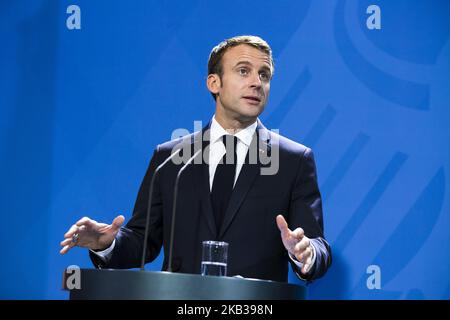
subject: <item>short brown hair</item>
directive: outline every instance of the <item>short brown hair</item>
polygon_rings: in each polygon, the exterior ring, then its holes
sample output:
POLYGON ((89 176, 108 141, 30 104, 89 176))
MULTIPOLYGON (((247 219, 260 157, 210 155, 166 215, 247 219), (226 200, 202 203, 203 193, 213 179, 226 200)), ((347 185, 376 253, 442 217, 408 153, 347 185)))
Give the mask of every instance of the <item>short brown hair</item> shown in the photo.
MULTIPOLYGON (((261 38, 257 36, 245 35, 237 36, 227 39, 223 41, 213 48, 209 56, 208 63, 208 75, 213 74, 217 74, 221 79, 223 74, 222 58, 226 51, 231 48, 242 44, 246 44, 251 46, 263 52, 269 56, 271 64, 272 75, 274 71, 274 63, 271 48, 267 42, 261 38)), ((215 98, 215 94, 212 94, 214 98, 215 98)))

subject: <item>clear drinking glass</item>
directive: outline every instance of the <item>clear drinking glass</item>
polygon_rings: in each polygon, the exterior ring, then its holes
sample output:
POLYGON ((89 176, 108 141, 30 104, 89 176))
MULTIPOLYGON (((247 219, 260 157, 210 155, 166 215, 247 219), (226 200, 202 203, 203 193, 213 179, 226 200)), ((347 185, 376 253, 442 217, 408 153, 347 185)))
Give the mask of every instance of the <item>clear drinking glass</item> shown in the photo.
POLYGON ((227 261, 228 247, 228 243, 221 241, 202 241, 202 250, 201 273, 202 275, 217 276, 227 276, 227 261))

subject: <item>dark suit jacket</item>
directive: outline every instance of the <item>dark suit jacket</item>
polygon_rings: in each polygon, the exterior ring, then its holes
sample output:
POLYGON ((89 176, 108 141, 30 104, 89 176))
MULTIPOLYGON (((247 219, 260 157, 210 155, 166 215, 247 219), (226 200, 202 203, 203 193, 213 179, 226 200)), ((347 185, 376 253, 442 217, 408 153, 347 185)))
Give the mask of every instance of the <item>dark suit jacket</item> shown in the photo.
MULTIPOLYGON (((291 230, 302 227, 316 249, 316 261, 314 266, 305 278, 310 281, 323 275, 331 263, 331 249, 324 238, 321 197, 318 187, 314 157, 310 149, 268 130, 259 122, 245 161, 234 188, 221 230, 217 233, 210 197, 208 164, 190 164, 180 177, 174 237, 172 270, 176 272, 191 273, 200 273, 201 255, 201 244, 203 240, 221 240, 229 243, 228 262, 228 276, 239 275, 244 277, 283 281, 288 280, 288 266, 290 262, 294 270, 298 275, 299 269, 289 258, 281 240, 280 232, 276 224, 276 215, 281 214, 285 216, 291 230), (275 166, 263 159, 262 155, 271 156, 274 162, 278 152, 279 162, 278 173, 271 175, 263 175, 261 169, 275 166), (257 163, 248 163, 251 149, 259 155, 257 163)), ((91 253, 91 257, 96 267, 111 268, 131 268, 140 266, 143 247, 143 239, 149 195, 149 184, 156 168, 168 157, 175 146, 188 145, 194 151, 194 146, 199 146, 204 149, 208 145, 208 141, 201 142, 202 136, 208 140, 209 124, 200 132, 194 133, 186 137, 159 145, 154 153, 138 194, 132 218, 125 227, 121 228, 116 238, 116 244, 111 257, 107 263, 102 262, 97 256, 91 253)), ((163 245, 164 251, 163 270, 167 270, 168 263, 170 232, 175 178, 182 165, 176 165, 170 161, 156 176, 153 196, 146 262, 152 261, 157 257, 163 245)))

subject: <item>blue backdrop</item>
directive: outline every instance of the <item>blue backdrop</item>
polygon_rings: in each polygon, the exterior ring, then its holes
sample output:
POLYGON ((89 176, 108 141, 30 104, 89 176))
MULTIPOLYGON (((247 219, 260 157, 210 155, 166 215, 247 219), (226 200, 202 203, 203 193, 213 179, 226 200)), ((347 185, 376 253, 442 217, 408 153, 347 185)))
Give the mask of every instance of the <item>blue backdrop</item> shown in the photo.
MULTIPOLYGON (((230 0, 226 3, 206 1, 114 1, 62 0, 2 1, 0 5, 0 121, 1 233, 0 298, 67 298, 67 293, 61 290, 62 272, 69 264, 91 267, 86 250, 77 248, 65 256, 59 254, 59 243, 68 227, 84 215, 109 223, 118 213, 130 217, 136 194, 154 147, 169 139, 174 128, 194 130, 194 120, 207 122, 213 114, 215 104, 205 86, 207 57, 212 47, 225 38, 241 34, 256 34, 267 40, 273 48, 276 66, 270 101, 261 119, 267 127, 313 148, 316 156, 320 186, 324 198, 325 233, 333 248, 334 262, 326 277, 310 286, 310 298, 365 299, 450 299, 450 195, 446 186, 450 181, 450 2, 446 0, 264 1, 230 0), (382 287, 373 289, 367 284, 372 268, 378 268, 382 287)), ((160 270, 161 258, 147 269, 160 270)))

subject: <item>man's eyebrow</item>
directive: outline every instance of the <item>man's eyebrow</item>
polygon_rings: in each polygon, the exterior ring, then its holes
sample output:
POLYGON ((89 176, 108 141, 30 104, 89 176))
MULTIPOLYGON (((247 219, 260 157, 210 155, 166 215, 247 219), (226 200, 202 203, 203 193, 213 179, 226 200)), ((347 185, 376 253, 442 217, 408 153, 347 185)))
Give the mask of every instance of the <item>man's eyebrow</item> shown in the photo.
MULTIPOLYGON (((245 65, 252 66, 254 65, 250 62, 245 60, 244 61, 240 61, 234 66, 236 67, 240 65, 245 65)), ((271 70, 268 66, 264 66, 260 69, 263 69, 267 71, 271 72, 271 70)))
POLYGON ((245 61, 240 61, 237 63, 236 63, 235 67, 236 67, 240 65, 247 65, 252 66, 252 63, 248 61, 247 61, 243 60, 245 61))

